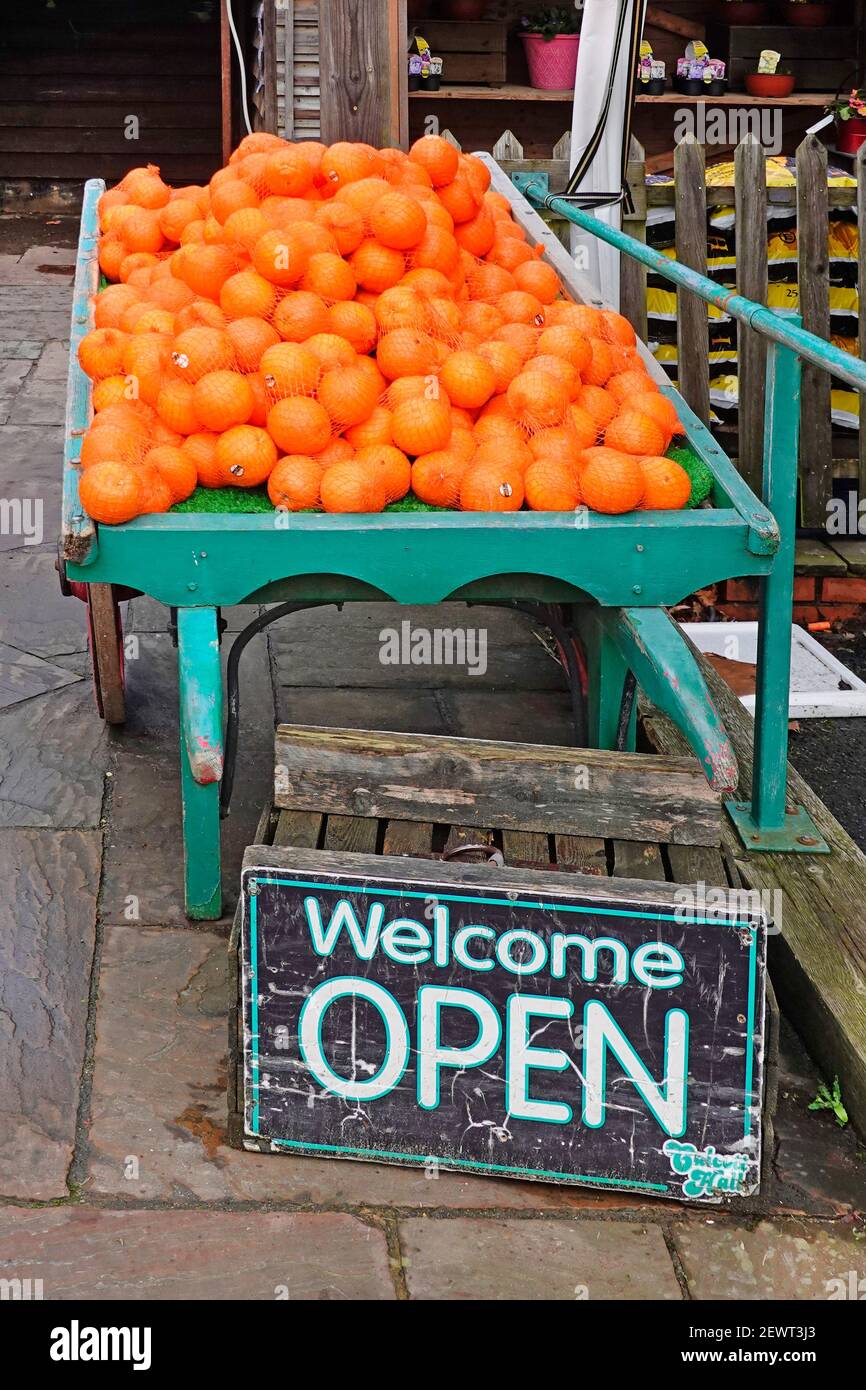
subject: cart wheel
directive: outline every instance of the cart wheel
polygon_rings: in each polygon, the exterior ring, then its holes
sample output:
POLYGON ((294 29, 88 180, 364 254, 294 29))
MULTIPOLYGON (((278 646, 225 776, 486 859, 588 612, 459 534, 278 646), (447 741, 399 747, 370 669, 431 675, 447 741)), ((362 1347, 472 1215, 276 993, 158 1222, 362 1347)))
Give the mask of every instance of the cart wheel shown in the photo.
POLYGON ((119 606, 112 585, 96 583, 87 585, 88 623, 95 695, 100 715, 108 724, 119 725, 125 722, 123 635, 119 606))

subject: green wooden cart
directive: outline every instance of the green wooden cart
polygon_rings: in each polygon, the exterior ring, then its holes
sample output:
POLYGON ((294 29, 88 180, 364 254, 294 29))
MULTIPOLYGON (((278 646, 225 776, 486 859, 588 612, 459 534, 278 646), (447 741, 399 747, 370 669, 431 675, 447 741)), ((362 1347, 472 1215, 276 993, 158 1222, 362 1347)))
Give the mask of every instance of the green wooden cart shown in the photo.
MULTIPOLYGON (((828 347, 753 304, 748 309, 776 322, 760 328, 771 340, 768 367, 768 421, 763 502, 752 493, 729 460, 647 354, 647 365, 676 404, 691 446, 713 475, 709 504, 686 512, 469 514, 442 512, 342 516, 280 513, 147 515, 121 526, 96 526, 84 513, 78 498, 79 454, 92 411, 89 383, 77 364, 77 344, 92 325, 92 304, 98 281, 96 204, 104 185, 90 180, 85 190, 73 309, 60 559, 61 583, 88 600, 95 681, 100 712, 112 723, 123 722, 123 670, 118 601, 144 593, 175 610, 178 651, 186 911, 194 919, 220 915, 220 789, 226 778, 226 731, 219 645, 219 609, 234 604, 304 606, 366 600, 429 605, 445 600, 562 605, 580 638, 588 667, 588 743, 601 748, 623 746, 623 692, 628 676, 682 729, 713 787, 728 792, 738 783, 735 755, 690 647, 665 610, 702 586, 736 576, 756 576, 762 585, 753 801, 728 805, 747 847, 816 852, 827 849, 806 812, 786 805, 787 714, 799 402, 798 331, 812 361, 828 347)), ((517 220, 544 251, 575 299, 600 305, 599 297, 526 199, 487 156, 495 187, 510 197, 517 220)), ((564 203, 559 211, 601 236, 619 237, 626 254, 656 255, 564 203)), ((688 287, 708 300, 718 287, 659 256, 658 273, 693 277, 688 287)), ((236 687, 227 725, 234 756, 236 687)), ((625 730, 625 746, 634 746, 634 709, 625 730)), ((540 204, 546 190, 534 188, 529 193, 540 204)))

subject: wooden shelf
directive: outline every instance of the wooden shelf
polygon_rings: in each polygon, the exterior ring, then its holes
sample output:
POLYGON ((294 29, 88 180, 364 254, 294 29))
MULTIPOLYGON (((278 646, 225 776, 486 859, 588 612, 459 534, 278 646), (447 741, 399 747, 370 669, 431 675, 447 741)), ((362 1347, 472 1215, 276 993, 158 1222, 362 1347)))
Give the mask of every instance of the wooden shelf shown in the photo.
MULTIPOLYGON (((834 99, 834 93, 795 93, 788 97, 772 98, 752 97, 748 93, 731 92, 719 97, 683 95, 674 91, 667 91, 658 96, 640 94, 635 98, 638 104, 655 103, 661 105, 696 105, 700 102, 715 106, 795 107, 816 108, 825 106, 834 99)), ((443 85, 438 91, 414 91, 409 93, 410 98, 432 100, 495 101, 508 100, 573 103, 574 91, 549 91, 516 84, 505 84, 497 87, 443 85)))

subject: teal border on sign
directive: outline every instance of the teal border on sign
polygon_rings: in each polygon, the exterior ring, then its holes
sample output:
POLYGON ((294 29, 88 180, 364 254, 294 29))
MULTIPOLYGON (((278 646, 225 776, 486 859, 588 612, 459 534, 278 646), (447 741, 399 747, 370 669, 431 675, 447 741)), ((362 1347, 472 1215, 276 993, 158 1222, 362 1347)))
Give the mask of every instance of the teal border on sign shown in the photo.
MULTIPOLYGON (((259 1090, 260 1080, 258 1009, 257 933, 257 895, 247 893, 250 910, 250 977, 251 1084, 252 1088, 251 1134, 278 1147, 311 1152, 323 1152, 403 1161, 418 1166, 439 1162, 445 1168, 465 1168, 492 1173, 507 1173, 567 1182, 603 1185, 667 1192, 669 1184, 662 1184, 486 1163, 474 1160, 439 1157, 272 1138, 259 1133, 259 1090)), ((750 1137, 752 1125, 752 1107, 748 1099, 752 1092, 756 985, 757 926, 753 922, 734 919, 726 921, 695 917, 683 922, 673 914, 632 910, 596 908, 550 901, 527 901, 437 892, 436 898, 443 901, 561 911, 588 915, 625 917, 747 929, 750 933, 747 1033, 750 1043, 745 1050, 744 1099, 744 1137, 750 1137)), ((432 893, 412 890, 392 889, 313 880, 261 877, 253 871, 256 883, 265 886, 282 886, 367 895, 428 899, 432 893)))

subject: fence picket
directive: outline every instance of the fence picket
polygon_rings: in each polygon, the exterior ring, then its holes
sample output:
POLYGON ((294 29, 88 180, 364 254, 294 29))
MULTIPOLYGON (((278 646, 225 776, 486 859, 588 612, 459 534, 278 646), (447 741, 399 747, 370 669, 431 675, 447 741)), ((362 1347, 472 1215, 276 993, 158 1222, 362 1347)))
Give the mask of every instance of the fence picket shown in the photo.
MULTIPOLYGON (((859 351, 861 359, 866 360, 866 143, 860 149, 856 162, 857 186, 857 212, 859 245, 858 268, 859 306, 859 351)), ((862 395, 859 399, 860 405, 860 424, 858 450, 859 463, 858 472, 858 497, 863 498, 866 494, 866 411, 862 395)))
MULTIPOLYGON (((676 258, 680 263, 706 275, 707 271, 707 233, 705 159, 703 147, 690 132, 677 146, 674 159, 676 215, 676 258)), ((695 296, 677 288, 677 344, 679 388, 685 400, 704 423, 709 421, 709 347, 707 306, 695 296)))
MULTIPOLYGON (((797 221, 799 304, 803 328, 825 339, 830 338, 827 149, 815 136, 807 136, 797 150, 797 221)), ((801 521, 804 526, 825 526, 827 517, 827 504, 832 492, 832 471, 831 379, 828 374, 805 362, 803 366, 800 446, 801 521)))
MULTIPOLYGON (((742 140, 735 153, 736 281, 739 293, 756 302, 766 305, 768 285, 766 155, 756 136, 750 132, 742 140)), ((737 339, 739 471, 757 496, 761 494, 765 390, 766 340, 758 334, 739 328, 737 339)))
MULTIPOLYGON (((629 321, 641 339, 647 340, 647 276, 645 267, 625 255, 620 260, 620 311, 629 321)), ((639 241, 646 242, 646 179, 645 150, 632 135, 627 168, 627 180, 632 202, 632 211, 623 213, 623 229, 639 241)))

